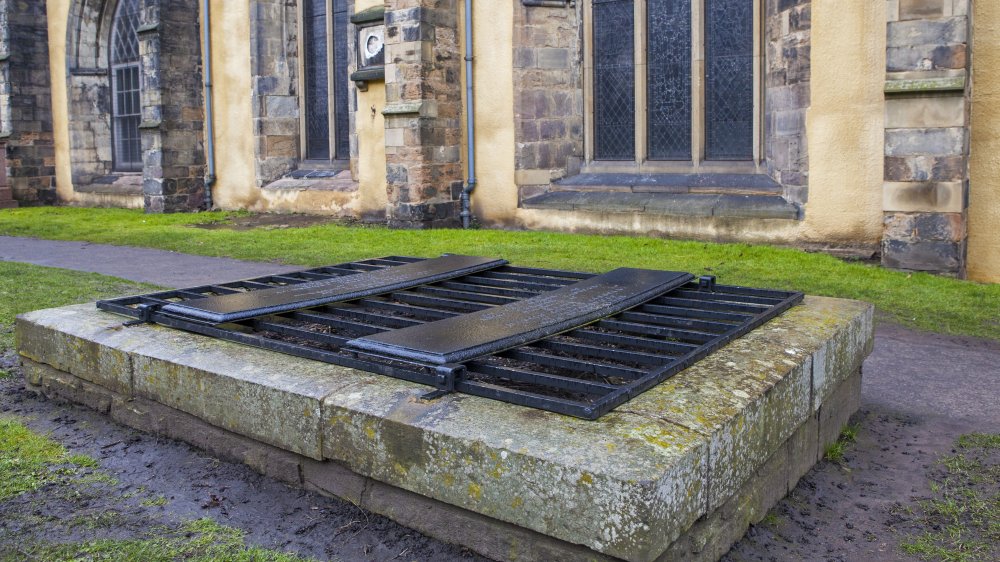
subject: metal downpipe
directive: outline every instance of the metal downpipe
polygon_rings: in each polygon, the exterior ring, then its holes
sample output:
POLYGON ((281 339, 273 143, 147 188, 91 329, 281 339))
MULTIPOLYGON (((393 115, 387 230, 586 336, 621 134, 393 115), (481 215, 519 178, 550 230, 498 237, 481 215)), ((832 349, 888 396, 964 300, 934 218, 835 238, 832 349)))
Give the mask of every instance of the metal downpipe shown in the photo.
POLYGON ((203 74, 205 113, 206 141, 206 173, 204 178, 205 188, 205 208, 210 211, 213 207, 213 186, 216 180, 214 134, 213 93, 212 84, 212 53, 210 33, 211 23, 210 0, 202 0, 203 26, 203 43, 204 57, 203 74))
POLYGON ((464 22, 465 26, 465 53, 466 97, 468 178, 462 191, 460 199, 462 226, 467 230, 471 225, 472 214, 470 208, 470 196, 476 185, 475 158, 475 121, 473 79, 472 67, 473 57, 472 11, 472 0, 465 0, 464 22))

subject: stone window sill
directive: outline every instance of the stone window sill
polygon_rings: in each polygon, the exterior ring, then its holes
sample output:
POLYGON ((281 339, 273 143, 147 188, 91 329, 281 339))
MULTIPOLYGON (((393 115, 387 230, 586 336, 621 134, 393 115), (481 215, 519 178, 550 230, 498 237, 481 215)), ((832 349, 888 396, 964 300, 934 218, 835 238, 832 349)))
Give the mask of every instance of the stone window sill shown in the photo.
POLYGON ((548 191, 522 199, 522 208, 607 213, 637 213, 670 216, 800 220, 803 216, 801 207, 784 199, 781 186, 767 176, 759 174, 581 174, 553 182, 548 191))
POLYGON ((353 179, 349 170, 313 169, 299 169, 278 180, 266 185, 262 189, 272 191, 334 191, 341 192, 358 191, 358 182, 353 179))
POLYGON ((143 177, 141 172, 123 173, 112 174, 95 178, 90 183, 75 186, 75 191, 81 193, 89 193, 107 195, 143 195, 143 177))

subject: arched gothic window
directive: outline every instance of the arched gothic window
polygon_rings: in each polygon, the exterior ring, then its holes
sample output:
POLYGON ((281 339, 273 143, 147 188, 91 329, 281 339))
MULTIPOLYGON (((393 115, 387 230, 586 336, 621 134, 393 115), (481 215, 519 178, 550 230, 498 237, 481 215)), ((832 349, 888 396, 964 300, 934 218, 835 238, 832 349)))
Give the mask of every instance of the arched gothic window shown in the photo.
POLYGON ((110 49, 109 48, 112 98, 113 146, 114 171, 142 171, 142 154, 139 127, 141 118, 140 95, 140 58, 137 32, 139 16, 139 0, 120 0, 116 8, 112 25, 110 49))

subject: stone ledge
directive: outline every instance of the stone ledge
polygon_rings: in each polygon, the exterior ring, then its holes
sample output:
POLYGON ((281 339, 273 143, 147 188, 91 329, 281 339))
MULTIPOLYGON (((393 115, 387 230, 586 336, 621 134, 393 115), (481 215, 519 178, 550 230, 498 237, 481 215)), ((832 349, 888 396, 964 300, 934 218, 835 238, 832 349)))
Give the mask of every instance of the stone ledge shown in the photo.
POLYGON ((354 192, 359 189, 359 183, 353 179, 350 170, 311 170, 299 169, 280 179, 265 185, 261 189, 267 191, 325 191, 354 192))
POLYGON ((688 174, 680 173, 650 173, 646 174, 624 173, 582 173, 552 182, 552 191, 607 191, 645 193, 654 192, 677 193, 729 193, 747 195, 781 195, 783 187, 765 174, 709 173, 688 174))
POLYGON ((79 184, 74 186, 74 191, 81 193, 87 193, 113 195, 143 195, 143 177, 141 172, 139 173, 125 173, 108 175, 95 178, 88 184, 79 184))
POLYGON ((638 213, 671 216, 679 216, 798 220, 802 219, 802 208, 777 195, 750 195, 691 193, 644 193, 593 191, 551 191, 521 200, 521 208, 611 213, 638 213))
MULTIPOLYGON (((183 412, 213 426, 305 457, 335 460, 362 476, 386 483, 387 493, 417 494, 595 551, 632 560, 654 560, 696 521, 728 503, 802 425, 825 414, 824 406, 856 369, 871 346, 871 307, 862 303, 808 296, 804 303, 594 423, 465 395, 451 395, 430 403, 417 400, 424 386, 149 325, 121 328, 122 318, 82 305, 29 313, 17 319, 19 350, 25 358, 86 378, 88 396, 108 387, 134 408, 147 402, 183 412)), ((46 373, 29 374, 29 382, 45 386, 46 373)), ((818 434, 799 444, 814 452, 818 434)), ((90 397, 85 401, 105 410, 107 402, 90 397)))

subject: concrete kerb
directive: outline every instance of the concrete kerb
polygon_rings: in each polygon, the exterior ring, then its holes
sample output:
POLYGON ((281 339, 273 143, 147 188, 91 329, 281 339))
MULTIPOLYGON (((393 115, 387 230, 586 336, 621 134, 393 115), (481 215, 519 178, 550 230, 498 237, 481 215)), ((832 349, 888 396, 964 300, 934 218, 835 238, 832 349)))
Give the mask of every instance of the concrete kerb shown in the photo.
MULTIPOLYGON (((126 424, 162 433, 164 411, 181 413, 200 424, 274 445, 272 452, 247 455, 247 445, 224 453, 267 473, 278 472, 283 479, 338 495, 387 515, 410 510, 385 498, 426 496, 494 526, 516 528, 536 542, 544 535, 554 551, 601 558, 600 552, 633 560, 651 560, 691 542, 690 534, 743 497, 738 527, 760 518, 816 460, 825 442, 856 407, 859 384, 848 384, 871 345, 871 308, 867 304, 808 297, 805 303, 595 423, 456 394, 429 404, 415 398, 427 389, 409 383, 150 326, 120 329, 122 319, 84 305, 31 313, 17 320, 22 353, 31 363, 45 363, 74 375, 71 379, 38 367, 27 368, 30 383, 47 388, 59 387, 126 424), (115 345, 131 360, 95 360, 104 344, 115 345), (326 465, 355 476, 330 478, 326 465), (827 408, 814 409, 817 395, 832 400, 827 408), (131 370, 130 385, 123 388, 121 369, 131 370), (79 369, 67 350, 82 354, 79 369), (337 461, 309 462, 303 456, 337 461), (167 341, 150 345, 153 337, 167 341)), ((486 555, 506 559, 536 559, 535 550, 506 541, 506 551, 468 544, 486 555)), ((419 519, 401 522, 436 536, 455 533, 425 526, 419 519)), ((727 537, 733 528, 709 533, 731 545, 727 537)), ((712 543, 698 552, 714 552, 724 546, 712 543)), ((181 433, 177 438, 204 440, 181 433)), ((218 449, 211 441, 198 446, 218 449)))

